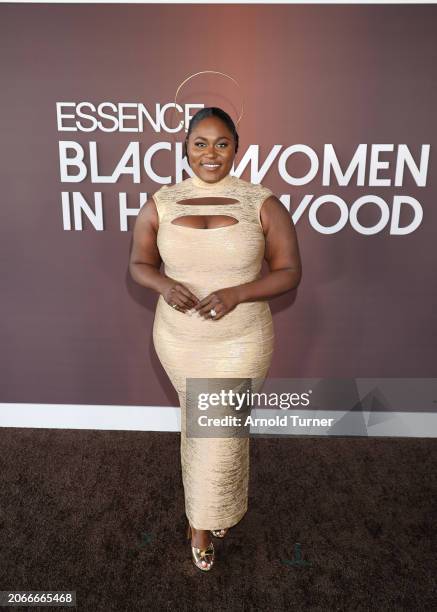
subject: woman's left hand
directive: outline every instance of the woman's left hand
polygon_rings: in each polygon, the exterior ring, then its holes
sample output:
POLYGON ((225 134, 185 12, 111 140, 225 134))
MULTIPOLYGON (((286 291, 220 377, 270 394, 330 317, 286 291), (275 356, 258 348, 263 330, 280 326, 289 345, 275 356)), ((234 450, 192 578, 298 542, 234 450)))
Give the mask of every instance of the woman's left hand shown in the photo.
POLYGON ((226 314, 235 308, 235 307, 239 302, 238 287, 230 287, 214 291, 200 301, 194 306, 194 310, 198 311, 200 315, 207 319, 213 320, 217 320, 221 318, 226 314), (210 312, 212 308, 217 314, 213 317, 210 312))

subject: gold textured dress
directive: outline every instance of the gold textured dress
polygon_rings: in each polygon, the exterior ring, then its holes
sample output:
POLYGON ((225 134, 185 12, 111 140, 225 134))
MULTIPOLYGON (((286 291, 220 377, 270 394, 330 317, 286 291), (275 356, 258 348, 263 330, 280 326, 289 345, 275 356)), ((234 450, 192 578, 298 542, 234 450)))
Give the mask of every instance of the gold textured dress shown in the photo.
MULTIPOLYGON (((157 355, 178 394, 181 408, 181 465, 187 518, 194 529, 215 530, 233 527, 244 515, 248 507, 249 438, 203 438, 187 436, 185 420, 186 402, 186 378, 220 378, 224 377, 265 379, 270 366, 273 349, 274 333, 271 312, 267 301, 243 302, 217 321, 203 318, 195 309, 184 313, 172 308, 160 294, 156 308, 153 329, 153 341, 157 355)), ((165 267, 165 274, 183 284, 201 300, 213 291, 249 282, 259 278, 265 250, 265 241, 260 219, 260 208, 272 191, 229 174, 212 185, 195 176, 170 186, 163 186, 153 194, 159 218, 157 245, 165 267), (200 229, 171 223, 176 218, 189 215, 215 215, 232 216, 238 223, 211 229, 200 229), (207 197, 216 199, 215 204, 184 204, 180 201, 207 197), (231 198, 237 202, 222 204, 220 198, 231 198)))

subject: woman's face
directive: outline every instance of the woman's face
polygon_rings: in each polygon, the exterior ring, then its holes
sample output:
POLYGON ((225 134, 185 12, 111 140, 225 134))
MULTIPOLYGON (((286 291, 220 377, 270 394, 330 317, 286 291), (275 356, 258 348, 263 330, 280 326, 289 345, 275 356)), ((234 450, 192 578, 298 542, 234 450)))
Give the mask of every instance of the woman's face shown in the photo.
POLYGON ((203 180, 207 182, 215 182, 221 179, 231 171, 235 155, 235 142, 232 134, 224 122, 216 117, 212 116, 201 120, 193 129, 188 139, 187 146, 187 150, 190 166, 194 173, 203 180), (215 166, 211 168, 207 164, 215 166))

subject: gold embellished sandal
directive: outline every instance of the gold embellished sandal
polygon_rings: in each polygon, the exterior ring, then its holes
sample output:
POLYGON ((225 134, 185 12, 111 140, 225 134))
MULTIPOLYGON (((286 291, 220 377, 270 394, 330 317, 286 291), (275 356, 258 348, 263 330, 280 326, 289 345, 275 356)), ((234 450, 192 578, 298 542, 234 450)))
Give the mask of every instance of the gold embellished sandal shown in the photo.
MULTIPOLYGON (((215 552, 212 540, 208 547, 204 549, 198 548, 191 545, 192 554, 192 558, 194 565, 202 571, 209 571, 212 567, 214 560, 214 556, 215 552)), ((192 535, 191 526, 188 522, 187 539, 190 539, 192 535)))
POLYGON ((226 534, 228 531, 228 529, 221 529, 219 530, 211 530, 212 535, 215 537, 220 538, 224 538, 226 534))

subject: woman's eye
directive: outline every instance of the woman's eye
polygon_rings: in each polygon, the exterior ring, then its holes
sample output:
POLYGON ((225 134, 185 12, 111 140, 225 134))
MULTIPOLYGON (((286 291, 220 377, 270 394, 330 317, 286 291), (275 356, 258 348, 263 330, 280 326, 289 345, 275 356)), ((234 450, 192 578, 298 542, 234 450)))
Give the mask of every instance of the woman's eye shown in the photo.
MULTIPOLYGON (((205 144, 205 143, 198 142, 194 144, 196 145, 194 146, 199 146, 199 145, 201 146, 205 144)), ((227 147, 228 145, 228 143, 219 143, 219 146, 222 146, 227 147)))

